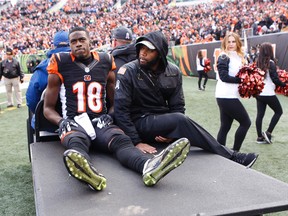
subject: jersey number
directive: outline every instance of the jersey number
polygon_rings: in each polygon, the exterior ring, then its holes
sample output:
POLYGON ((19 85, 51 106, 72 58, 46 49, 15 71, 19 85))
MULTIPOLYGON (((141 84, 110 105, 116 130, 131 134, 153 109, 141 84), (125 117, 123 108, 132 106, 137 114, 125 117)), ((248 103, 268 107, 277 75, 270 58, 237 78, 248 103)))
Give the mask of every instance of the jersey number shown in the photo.
POLYGON ((102 111, 103 106, 101 98, 102 86, 102 85, 96 82, 92 82, 88 84, 88 86, 87 87, 85 82, 77 82, 77 83, 73 85, 73 93, 78 95, 77 96, 78 112, 86 112, 86 103, 88 103, 88 106, 93 112, 98 113, 102 111))

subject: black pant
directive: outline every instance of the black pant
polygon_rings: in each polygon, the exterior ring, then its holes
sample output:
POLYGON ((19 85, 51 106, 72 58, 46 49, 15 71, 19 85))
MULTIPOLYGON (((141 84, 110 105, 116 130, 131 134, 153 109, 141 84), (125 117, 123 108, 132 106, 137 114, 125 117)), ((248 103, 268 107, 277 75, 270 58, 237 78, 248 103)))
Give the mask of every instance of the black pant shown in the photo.
POLYGON ((257 108, 256 127, 258 137, 261 137, 262 135, 262 124, 266 109, 267 105, 274 111, 274 114, 271 119, 269 126, 267 130, 268 132, 272 133, 280 118, 283 113, 283 111, 280 103, 276 95, 272 95, 274 96, 258 96, 256 97, 257 103, 257 108))
POLYGON ((206 74, 204 70, 200 70, 202 71, 197 71, 198 73, 198 84, 199 90, 201 87, 201 85, 202 77, 206 78, 204 80, 203 86, 204 85, 205 86, 208 80, 208 77, 207 72, 206 74))
POLYGON ((144 142, 153 143, 156 136, 163 136, 163 137, 176 139, 180 138, 185 137, 189 140, 191 145, 199 147, 203 149, 212 153, 215 153, 229 159, 232 157, 233 151, 226 147, 218 143, 216 139, 208 132, 202 127, 188 117, 181 113, 166 113, 168 114, 149 115, 138 119, 134 122, 137 130, 144 142))
POLYGON ((102 129, 95 127, 96 135, 96 139, 92 140, 87 134, 81 127, 77 127, 71 126, 73 132, 69 133, 65 137, 62 141, 62 144, 68 149, 74 149, 82 153, 89 161, 89 155, 90 147, 95 150, 107 153, 114 154, 117 159, 122 165, 127 167, 137 172, 142 174, 145 162, 153 156, 145 154, 133 145, 131 139, 121 130, 115 125, 110 125, 102 129))
POLYGON ((221 125, 217 137, 218 142, 222 144, 222 145, 226 145, 226 143, 227 135, 230 129, 234 119, 239 122, 239 126, 235 133, 233 150, 239 151, 249 129, 251 125, 251 121, 248 114, 246 110, 242 104, 239 99, 234 99, 218 98, 216 99, 220 110, 220 117, 221 125))

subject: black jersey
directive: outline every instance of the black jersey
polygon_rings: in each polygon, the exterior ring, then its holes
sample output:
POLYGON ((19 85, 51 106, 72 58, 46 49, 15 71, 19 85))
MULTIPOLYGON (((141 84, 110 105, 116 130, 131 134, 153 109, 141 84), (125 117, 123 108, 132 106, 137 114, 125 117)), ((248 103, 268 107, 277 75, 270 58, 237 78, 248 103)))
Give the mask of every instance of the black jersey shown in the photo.
POLYGON ((115 64, 113 59, 110 55, 103 53, 92 52, 93 56, 93 61, 87 66, 82 63, 77 61, 71 53, 58 53, 53 55, 47 69, 49 73, 57 74, 61 80, 62 84, 60 90, 60 98, 62 105, 62 114, 64 118, 67 116, 71 118, 82 113, 87 112, 91 120, 92 119, 101 115, 107 113, 106 98, 106 88, 108 72, 115 69, 115 64))

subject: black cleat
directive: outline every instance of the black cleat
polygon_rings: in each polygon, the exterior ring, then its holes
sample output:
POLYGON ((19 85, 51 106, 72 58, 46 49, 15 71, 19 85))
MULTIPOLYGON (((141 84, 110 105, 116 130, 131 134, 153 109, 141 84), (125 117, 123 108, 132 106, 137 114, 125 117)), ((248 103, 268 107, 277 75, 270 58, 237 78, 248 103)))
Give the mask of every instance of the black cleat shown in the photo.
POLYGON ((243 153, 235 152, 232 157, 232 160, 242 165, 246 166, 246 168, 250 168, 254 164, 258 157, 258 154, 252 153, 243 153))
POLYGON ((267 143, 271 144, 272 143, 271 139, 272 137, 270 133, 268 132, 262 132, 262 136, 263 136, 267 143))

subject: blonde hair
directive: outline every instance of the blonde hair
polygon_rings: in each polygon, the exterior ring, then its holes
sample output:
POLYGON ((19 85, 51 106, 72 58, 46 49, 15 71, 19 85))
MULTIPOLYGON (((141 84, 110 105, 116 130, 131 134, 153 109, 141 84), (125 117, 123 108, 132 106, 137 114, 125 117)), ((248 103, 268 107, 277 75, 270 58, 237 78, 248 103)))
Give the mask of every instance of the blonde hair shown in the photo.
POLYGON ((233 37, 235 39, 236 43, 236 51, 238 55, 242 57, 242 63, 245 63, 244 54, 242 47, 242 43, 240 37, 237 33, 232 32, 228 32, 224 38, 221 45, 221 50, 227 54, 229 56, 228 48, 227 44, 228 46, 228 41, 229 37, 233 37))

